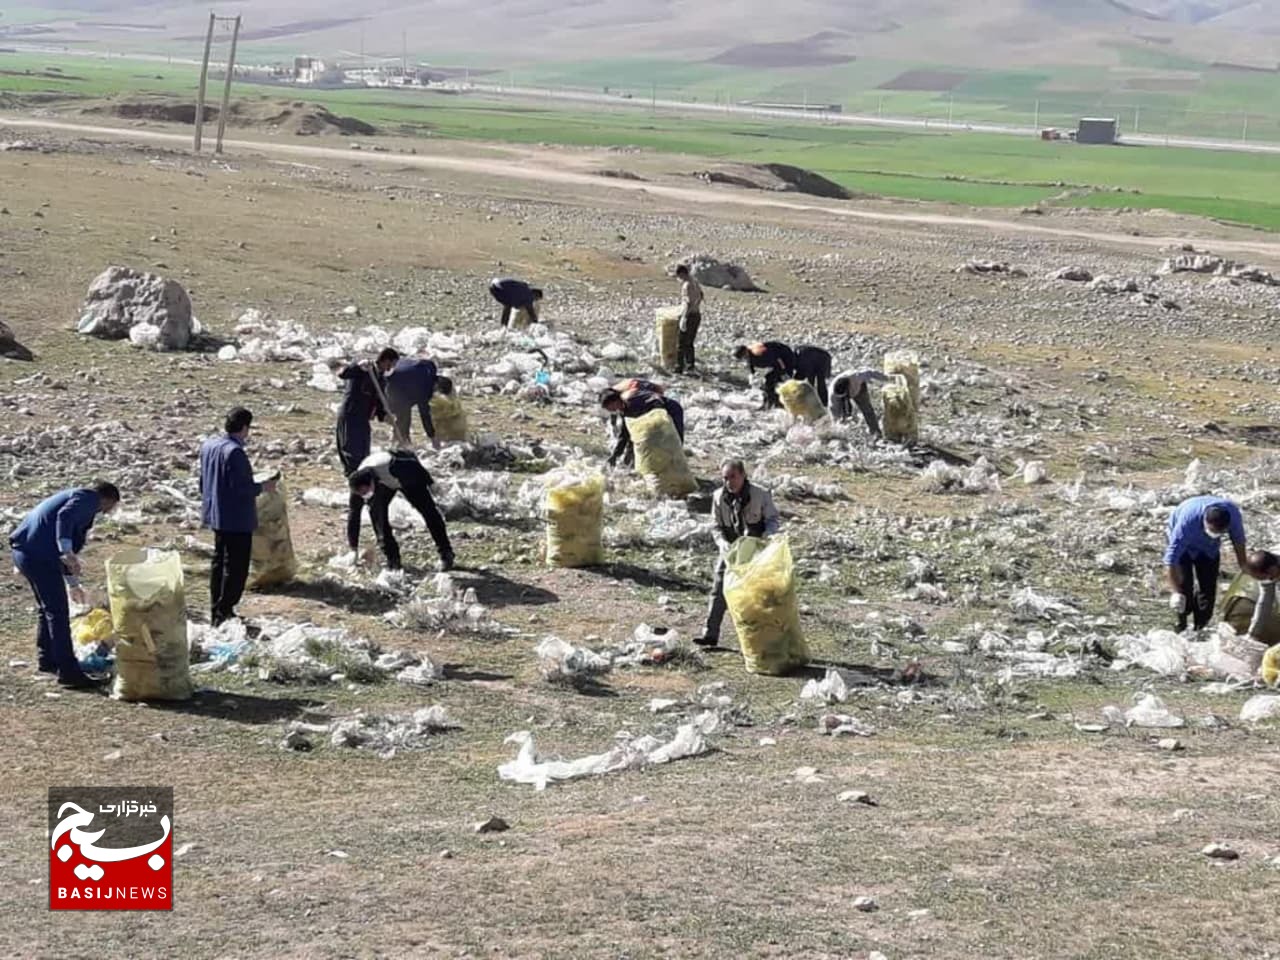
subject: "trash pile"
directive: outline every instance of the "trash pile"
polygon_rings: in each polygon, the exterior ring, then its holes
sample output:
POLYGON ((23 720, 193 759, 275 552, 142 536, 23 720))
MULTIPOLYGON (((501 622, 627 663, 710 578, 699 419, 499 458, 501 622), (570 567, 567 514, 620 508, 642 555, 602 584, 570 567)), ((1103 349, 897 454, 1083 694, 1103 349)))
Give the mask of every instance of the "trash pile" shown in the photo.
POLYGON ((620 667, 656 666, 674 662, 702 664, 701 654, 676 631, 640 623, 630 639, 619 645, 596 651, 584 646, 576 646, 554 636, 546 637, 535 650, 541 675, 548 682, 579 686, 586 685, 620 667))
POLYGON ((316 747, 313 737, 326 738, 332 748, 364 750, 375 753, 383 760, 392 759, 399 750, 421 750, 427 748, 431 739, 439 734, 462 728, 449 715, 445 707, 437 705, 419 709, 410 715, 386 715, 359 713, 327 723, 291 722, 279 746, 283 750, 308 753, 316 747))
POLYGON ((479 602, 475 588, 461 588, 450 574, 442 573, 420 583, 396 609, 386 615, 387 621, 402 629, 436 632, 448 631, 478 636, 499 636, 509 631, 493 619, 490 609, 479 602))

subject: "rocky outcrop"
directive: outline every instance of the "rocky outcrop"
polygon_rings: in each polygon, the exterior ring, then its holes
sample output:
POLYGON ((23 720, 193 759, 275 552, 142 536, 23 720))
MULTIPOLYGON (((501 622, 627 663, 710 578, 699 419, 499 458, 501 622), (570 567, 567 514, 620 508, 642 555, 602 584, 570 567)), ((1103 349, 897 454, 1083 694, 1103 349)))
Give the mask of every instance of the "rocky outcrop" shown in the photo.
POLYGON ((183 350, 188 348, 193 337, 200 332, 188 294, 178 282, 153 274, 140 272, 126 267, 112 266, 97 277, 90 286, 77 328, 80 334, 107 339, 128 339, 137 346, 156 350, 183 350))

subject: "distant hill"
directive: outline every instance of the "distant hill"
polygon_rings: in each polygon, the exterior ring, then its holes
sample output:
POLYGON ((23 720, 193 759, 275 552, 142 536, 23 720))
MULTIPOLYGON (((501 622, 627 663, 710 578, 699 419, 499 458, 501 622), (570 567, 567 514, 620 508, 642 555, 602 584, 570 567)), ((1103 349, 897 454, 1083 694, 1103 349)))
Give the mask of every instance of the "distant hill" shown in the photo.
MULTIPOLYGON (((245 53, 351 55, 364 52, 397 57, 405 44, 412 54, 494 65, 622 57, 707 62, 777 70, 846 63, 865 58, 978 67, 1031 67, 1041 64, 1109 65, 1117 62, 1116 44, 1144 44, 1165 57, 1273 68, 1280 60, 1280 0, 988 0, 982 3, 930 0, 742 0, 714 3, 698 0, 388 0, 244 0, 225 9, 245 14, 245 53)), ((192 49, 204 33, 204 7, 179 0, 0 0, 0 42, 91 43, 121 50, 192 49)))

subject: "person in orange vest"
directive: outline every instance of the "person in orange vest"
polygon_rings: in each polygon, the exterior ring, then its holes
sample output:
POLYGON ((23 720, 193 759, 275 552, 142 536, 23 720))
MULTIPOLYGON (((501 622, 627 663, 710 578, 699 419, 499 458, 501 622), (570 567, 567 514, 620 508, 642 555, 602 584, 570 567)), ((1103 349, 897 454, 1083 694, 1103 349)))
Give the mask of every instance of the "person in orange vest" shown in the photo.
POLYGON ((737 346, 734 352, 735 359, 746 362, 749 373, 759 370, 765 371, 764 394, 764 410, 782 407, 777 394, 777 388, 780 383, 792 376, 796 365, 796 356, 789 346, 781 342, 769 341, 737 346))
POLYGON ((621 420, 618 439, 608 461, 610 466, 615 466, 620 459, 627 466, 634 464, 634 444, 626 425, 626 419, 639 417, 658 409, 665 410, 672 421, 682 442, 685 436, 684 409, 678 402, 664 395, 664 388, 657 384, 640 378, 622 381, 603 391, 600 396, 601 407, 621 420))

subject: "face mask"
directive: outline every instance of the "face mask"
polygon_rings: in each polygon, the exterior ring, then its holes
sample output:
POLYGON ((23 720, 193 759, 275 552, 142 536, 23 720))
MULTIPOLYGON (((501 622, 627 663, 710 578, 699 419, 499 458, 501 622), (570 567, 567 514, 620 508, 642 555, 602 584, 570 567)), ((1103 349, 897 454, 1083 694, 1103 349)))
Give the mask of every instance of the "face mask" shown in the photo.
POLYGON ((373 491, 371 490, 366 493, 360 494, 361 498, 365 503, 369 503, 373 498, 373 491))
POLYGON ((1210 538, 1214 540, 1221 541, 1225 535, 1225 531, 1221 532, 1214 531, 1206 524, 1204 527, 1205 534, 1210 538))

